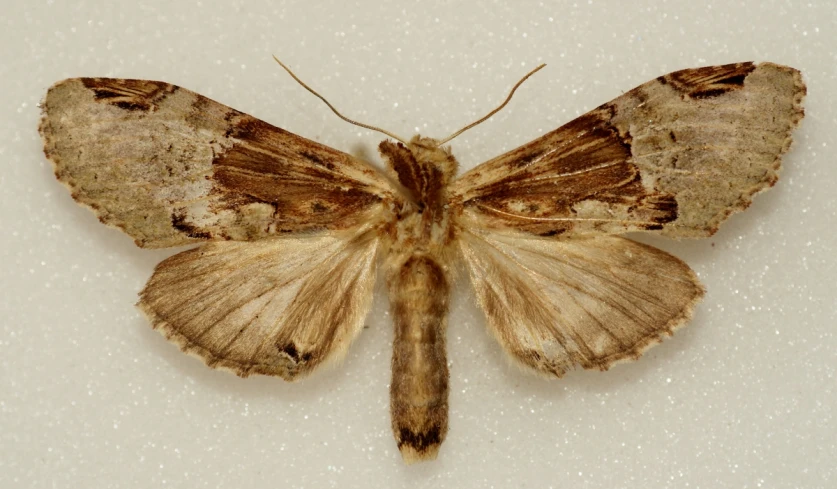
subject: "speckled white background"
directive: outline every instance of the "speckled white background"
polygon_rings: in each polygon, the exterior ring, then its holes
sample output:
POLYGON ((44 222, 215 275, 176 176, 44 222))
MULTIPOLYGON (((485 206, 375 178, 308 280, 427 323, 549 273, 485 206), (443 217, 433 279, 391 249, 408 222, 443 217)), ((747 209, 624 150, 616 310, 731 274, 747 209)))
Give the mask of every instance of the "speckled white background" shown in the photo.
POLYGON ((403 1, 50 1, 4 3, 0 35, 0 318, 0 488, 301 487, 387 487, 830 488, 837 487, 837 345, 835 305, 837 202, 837 6, 833 1, 645 2, 403 1), (549 65, 523 86, 509 108, 452 143, 464 170, 510 149, 653 77, 680 68, 755 59, 789 64, 803 71, 809 86, 805 119, 776 188, 759 197, 747 213, 735 216, 712 239, 684 242, 647 239, 691 263, 710 291, 690 326, 634 364, 619 365, 608 373, 578 372, 551 383, 512 369, 488 335, 465 285, 456 291, 449 335, 451 371, 451 430, 437 462, 403 466, 389 429, 388 390, 391 332, 385 298, 379 293, 365 330, 342 366, 293 385, 271 378, 242 379, 204 367, 153 332, 132 304, 155 264, 173 251, 144 251, 78 206, 55 180, 37 134, 38 103, 49 84, 68 76, 117 76, 165 80, 188 87, 299 134, 372 159, 381 136, 343 123, 290 79, 269 57, 275 52, 348 115, 407 136, 416 130, 438 138, 478 117, 501 100, 512 83, 541 61, 549 65))

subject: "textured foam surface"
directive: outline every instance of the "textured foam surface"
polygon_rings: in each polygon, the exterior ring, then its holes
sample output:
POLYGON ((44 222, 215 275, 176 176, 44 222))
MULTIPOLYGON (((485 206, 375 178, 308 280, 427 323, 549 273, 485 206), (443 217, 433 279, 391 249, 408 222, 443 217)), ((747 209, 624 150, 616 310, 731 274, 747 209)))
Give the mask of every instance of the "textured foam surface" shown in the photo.
POLYGON ((797 8, 786 2, 633 2, 488 2, 475 7, 462 2, 90 1, 12 3, 4 9, 0 103, 0 258, 0 487, 413 487, 834 487, 837 482, 837 310, 835 306, 837 203, 834 190, 837 137, 837 78, 834 71, 837 13, 831 1, 808 2, 797 8), (780 62, 802 70, 809 87, 805 117, 777 185, 708 239, 688 241, 642 238, 682 258, 693 267, 709 290, 692 323, 635 363, 619 365, 608 372, 577 372, 555 382, 527 376, 510 365, 488 334, 465 280, 456 289, 448 337, 451 374, 451 430, 436 462, 404 467, 389 429, 388 388, 392 333, 382 287, 364 332, 342 365, 295 384, 264 377, 242 380, 184 355, 151 329, 133 305, 152 268, 172 250, 145 251, 77 205, 53 176, 37 133, 38 104, 48 86, 66 76, 115 76, 163 80, 184 86, 298 134, 374 160, 380 135, 344 123, 292 81, 269 57, 276 54, 347 115, 409 137, 413 132, 440 138, 479 117, 499 102, 517 79, 541 61, 549 65, 525 84, 505 111, 451 142, 464 170, 527 141, 652 78, 680 68, 749 60, 780 62))

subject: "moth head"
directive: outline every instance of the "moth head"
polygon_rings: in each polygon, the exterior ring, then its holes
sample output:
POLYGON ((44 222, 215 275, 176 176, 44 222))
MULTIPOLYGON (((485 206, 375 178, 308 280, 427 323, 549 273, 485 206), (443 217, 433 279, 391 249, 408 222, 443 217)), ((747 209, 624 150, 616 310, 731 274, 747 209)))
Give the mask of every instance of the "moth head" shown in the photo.
POLYGON ((417 134, 409 142, 408 147, 419 163, 419 164, 432 166, 438 169, 443 175, 443 184, 446 185, 451 182, 457 173, 458 165, 451 151, 450 146, 442 146, 438 140, 427 137, 423 137, 417 134))

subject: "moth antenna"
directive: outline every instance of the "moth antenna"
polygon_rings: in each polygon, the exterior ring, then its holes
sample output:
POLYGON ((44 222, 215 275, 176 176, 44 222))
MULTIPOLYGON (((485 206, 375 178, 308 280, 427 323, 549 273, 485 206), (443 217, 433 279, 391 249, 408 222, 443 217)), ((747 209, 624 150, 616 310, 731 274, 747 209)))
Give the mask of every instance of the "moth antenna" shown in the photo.
POLYGON ((440 141, 438 144, 440 146, 448 142, 466 131, 483 122, 504 108, 508 104, 518 87, 536 72, 546 66, 545 64, 540 64, 519 80, 513 87, 505 100, 496 108, 483 117, 457 131, 448 137, 440 141))
POLYGON ((294 74, 292 70, 282 62, 274 55, 273 56, 274 60, 284 69, 288 72, 291 77, 305 89, 317 97, 329 107, 338 117, 351 124, 368 129, 382 133, 406 145, 408 144, 405 140, 386 130, 350 119, 341 114, 329 101, 310 87, 294 74))

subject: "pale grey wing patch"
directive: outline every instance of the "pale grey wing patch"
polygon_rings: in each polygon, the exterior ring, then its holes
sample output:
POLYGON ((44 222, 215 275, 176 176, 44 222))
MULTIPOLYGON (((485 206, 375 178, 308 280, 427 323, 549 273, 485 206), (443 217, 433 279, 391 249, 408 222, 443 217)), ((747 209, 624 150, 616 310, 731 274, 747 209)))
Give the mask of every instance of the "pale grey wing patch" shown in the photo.
POLYGON ((703 85, 710 68, 722 73, 722 66, 676 72, 641 86, 610 102, 616 109, 611 123, 621 131, 631 134, 633 162, 640 168, 644 185, 677 196, 678 218, 664 225, 660 233, 674 237, 697 237, 712 235, 728 216, 749 206, 755 194, 774 185, 778 178, 782 155, 788 151, 792 141, 791 134, 805 115, 801 106, 807 90, 801 75, 796 69, 770 63, 727 65, 727 72, 719 74, 737 85, 724 89, 717 82, 696 93, 687 92, 703 85))
POLYGON ((485 313, 489 330, 515 362, 538 373, 559 376, 575 367, 605 370, 618 361, 637 358, 647 349, 690 319, 694 307, 705 291, 690 268, 677 258, 652 247, 614 236, 595 236, 552 239, 529 237, 525 235, 475 231, 465 231, 460 242, 461 248, 479 304, 485 313))
POLYGON ((160 263, 140 296, 139 306, 149 317, 154 327, 184 351, 200 357, 211 367, 227 369, 241 376, 253 374, 274 375, 293 380, 308 373, 322 363, 342 358, 351 342, 362 329, 363 321, 371 304, 375 275, 375 261, 379 243, 373 232, 365 232, 352 236, 342 236, 331 233, 306 237, 275 237, 252 242, 214 242, 177 254, 160 263))
POLYGON ((211 240, 253 240, 277 234, 348 229, 371 219, 381 219, 385 201, 391 198, 388 181, 372 167, 344 153, 293 134, 183 88, 156 81, 95 78, 80 78, 61 81, 50 88, 44 101, 40 128, 46 156, 53 162, 57 178, 69 188, 74 199, 92 209, 103 223, 119 228, 134 238, 139 246, 157 248, 211 240))

